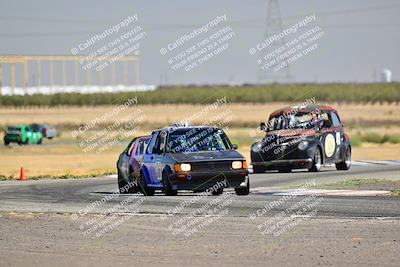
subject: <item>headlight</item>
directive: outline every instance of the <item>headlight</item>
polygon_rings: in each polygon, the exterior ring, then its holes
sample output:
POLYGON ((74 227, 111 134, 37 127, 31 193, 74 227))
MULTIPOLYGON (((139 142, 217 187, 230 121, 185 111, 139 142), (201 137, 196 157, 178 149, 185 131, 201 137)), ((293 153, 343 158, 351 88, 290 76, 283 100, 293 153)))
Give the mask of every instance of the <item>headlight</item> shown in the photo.
POLYGON ((242 160, 244 161, 233 161, 231 165, 232 169, 247 169, 247 164, 246 160, 242 160))
POLYGON ((252 145, 252 151, 257 153, 258 152, 261 150, 261 143, 256 143, 252 145))
POLYGON ((232 169, 241 169, 242 167, 242 161, 233 161, 232 164, 232 169))
POLYGON ((175 164, 175 171, 178 172, 187 172, 191 170, 191 165, 188 163, 183 163, 179 164, 175 164))
POLYGON ((298 148, 301 150, 305 150, 308 146, 308 141, 301 141, 300 143, 299 141, 298 148))

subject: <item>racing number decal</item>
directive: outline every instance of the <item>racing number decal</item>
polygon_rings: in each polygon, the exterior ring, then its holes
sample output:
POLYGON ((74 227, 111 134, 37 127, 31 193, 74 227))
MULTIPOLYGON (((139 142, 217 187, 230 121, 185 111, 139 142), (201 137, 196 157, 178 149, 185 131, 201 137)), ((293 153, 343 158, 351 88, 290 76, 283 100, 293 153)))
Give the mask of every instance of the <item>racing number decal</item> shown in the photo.
POLYGON ((325 139, 325 153, 327 157, 332 157, 335 151, 336 147, 335 137, 331 134, 328 134, 325 139))

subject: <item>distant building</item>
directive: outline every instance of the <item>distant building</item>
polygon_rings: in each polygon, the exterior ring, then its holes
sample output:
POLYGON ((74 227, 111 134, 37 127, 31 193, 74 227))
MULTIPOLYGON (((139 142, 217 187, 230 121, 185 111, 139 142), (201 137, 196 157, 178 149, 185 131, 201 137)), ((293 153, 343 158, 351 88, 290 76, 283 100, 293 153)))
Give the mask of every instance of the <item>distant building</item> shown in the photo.
POLYGON ((386 83, 390 83, 392 78, 392 74, 391 70, 387 69, 383 69, 381 73, 381 82, 386 83))

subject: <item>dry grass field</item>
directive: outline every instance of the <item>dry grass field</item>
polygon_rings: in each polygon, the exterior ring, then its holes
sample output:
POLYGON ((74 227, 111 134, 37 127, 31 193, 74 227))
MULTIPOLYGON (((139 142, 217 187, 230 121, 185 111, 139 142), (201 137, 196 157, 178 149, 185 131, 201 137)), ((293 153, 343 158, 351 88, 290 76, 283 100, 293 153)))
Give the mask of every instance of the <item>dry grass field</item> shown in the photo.
MULTIPOLYGON (((147 134, 155 127, 161 127, 185 119, 193 119, 192 124, 207 123, 219 124, 219 122, 228 127, 227 133, 235 143, 239 144, 239 150, 248 158, 251 143, 255 140, 261 138, 263 134, 255 129, 260 122, 265 120, 272 111, 286 105, 285 103, 272 103, 268 104, 231 104, 223 105, 216 109, 209 109, 203 105, 143 105, 130 108, 106 119, 97 124, 89 131, 78 139, 73 137, 71 133, 91 121, 104 115, 113 110, 113 106, 90 107, 24 108, 0 108, 0 125, 4 127, 11 124, 28 124, 34 122, 53 124, 60 132, 60 137, 50 140, 45 140, 43 145, 19 146, 15 144, 9 147, 0 146, 0 175, 17 177, 21 166, 25 168, 27 176, 58 175, 72 174, 77 175, 88 175, 115 171, 115 163, 118 155, 125 145, 127 140, 135 135, 147 134), (121 117, 125 117, 129 114, 135 114, 139 109, 143 119, 136 124, 137 132, 123 136, 124 141, 108 148, 98 153, 92 152, 85 152, 80 142, 113 124, 121 117)), ((337 108, 350 135, 370 132, 400 136, 400 106, 393 104, 373 105, 343 104, 329 103, 337 108)), ((372 144, 364 143, 359 147, 354 148, 354 159, 400 159, 400 144, 372 144)))
MULTIPOLYGON (((115 107, 111 106, 103 106, 99 107, 63 107, 51 108, 45 107, 41 108, 37 107, 31 108, 0 108, 0 125, 16 124, 21 123, 30 123, 34 121, 44 122, 55 125, 75 125, 84 124, 111 111, 115 107)), ((347 104, 327 103, 337 108, 342 119, 347 126, 362 126, 375 127, 386 126, 384 128, 390 132, 396 133, 400 133, 400 105, 392 104, 347 104)), ((217 115, 221 110, 225 111, 227 110, 231 111, 234 125, 243 125, 247 127, 256 127, 260 121, 265 120, 270 113, 277 109, 289 105, 286 103, 268 103, 266 104, 226 104, 215 110, 211 110, 204 116, 198 116, 193 122, 194 124, 205 122, 212 116, 217 115)), ((141 105, 132 107, 127 111, 120 112, 119 115, 122 116, 128 112, 133 112, 140 109, 146 118, 145 124, 150 125, 167 125, 185 118, 189 118, 193 115, 205 110, 207 106, 201 105, 170 105, 141 105)), ((104 123, 111 123, 116 120, 115 116, 104 121, 104 123)))

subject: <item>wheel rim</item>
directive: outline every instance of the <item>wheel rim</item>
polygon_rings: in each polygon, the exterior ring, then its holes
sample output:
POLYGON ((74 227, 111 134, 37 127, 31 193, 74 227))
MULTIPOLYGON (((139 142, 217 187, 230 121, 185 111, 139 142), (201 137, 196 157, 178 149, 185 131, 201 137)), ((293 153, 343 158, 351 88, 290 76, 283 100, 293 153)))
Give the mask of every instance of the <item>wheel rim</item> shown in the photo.
POLYGON ((322 164, 321 163, 321 157, 319 149, 317 149, 315 155, 314 160, 316 169, 318 170, 320 169, 322 164))
POLYGON ((348 149, 346 150, 346 154, 345 161, 346 167, 350 167, 351 163, 351 154, 350 149, 348 149))

